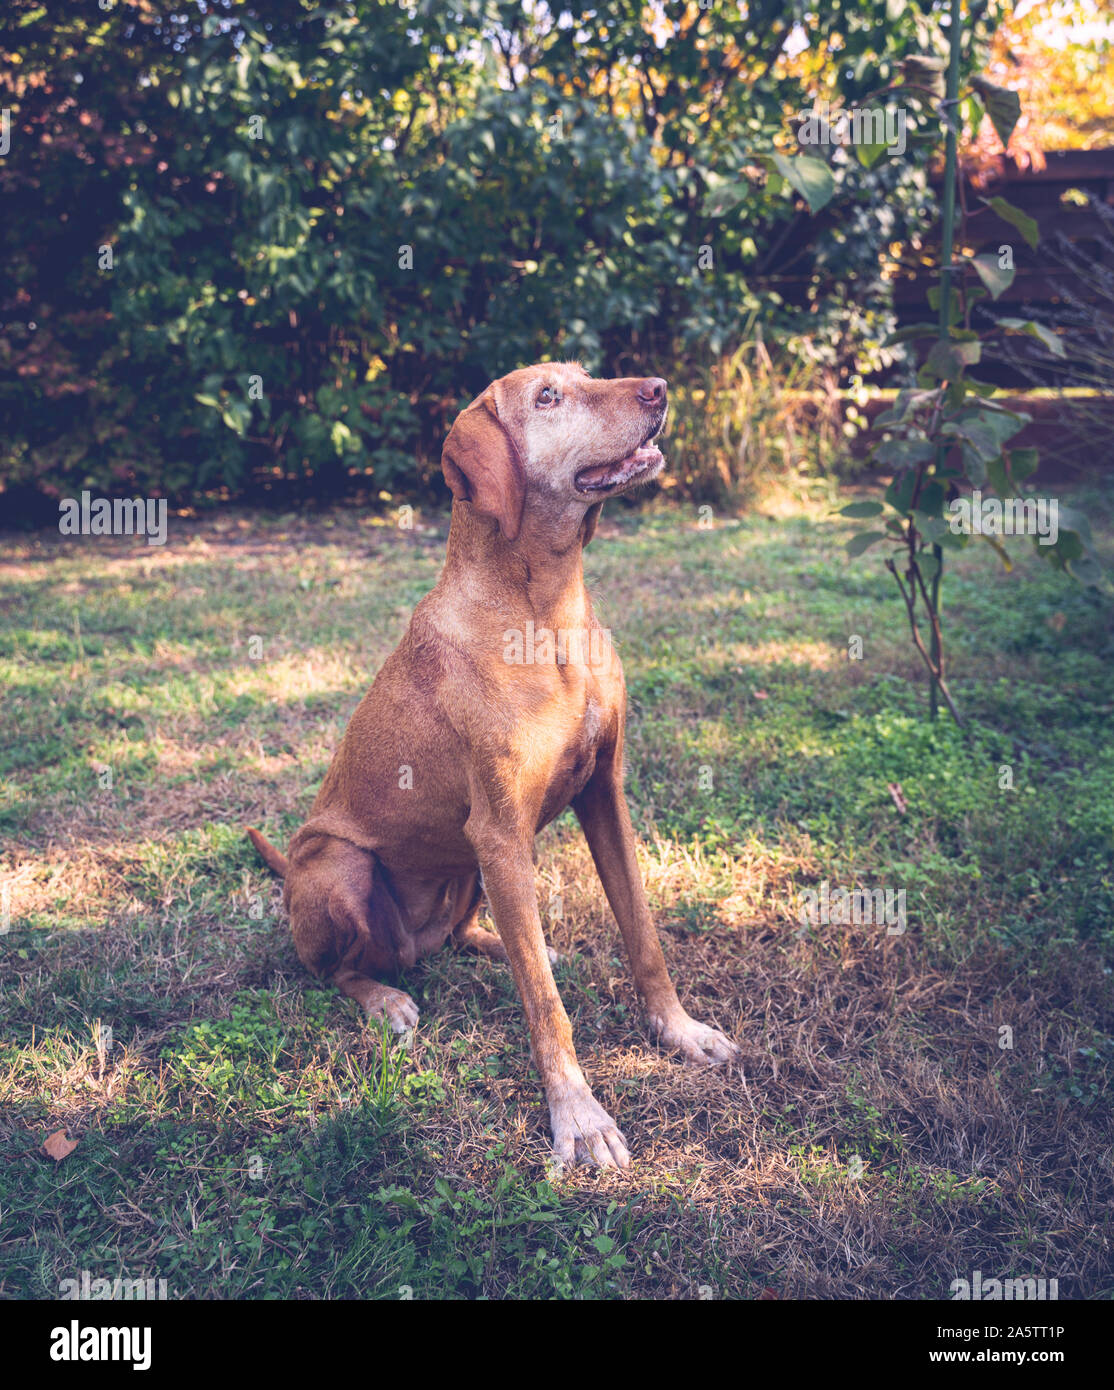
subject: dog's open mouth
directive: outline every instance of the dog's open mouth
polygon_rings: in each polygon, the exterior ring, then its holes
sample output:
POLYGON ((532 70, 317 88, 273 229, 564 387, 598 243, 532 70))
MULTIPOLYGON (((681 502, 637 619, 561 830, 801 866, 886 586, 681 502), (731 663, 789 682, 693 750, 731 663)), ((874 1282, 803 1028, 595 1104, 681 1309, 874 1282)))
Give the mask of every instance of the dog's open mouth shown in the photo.
POLYGON ((578 492, 589 494, 611 491, 638 482, 648 481, 658 473, 664 464, 663 454, 652 443, 646 442, 629 455, 616 462, 592 466, 579 470, 574 477, 574 484, 578 492))

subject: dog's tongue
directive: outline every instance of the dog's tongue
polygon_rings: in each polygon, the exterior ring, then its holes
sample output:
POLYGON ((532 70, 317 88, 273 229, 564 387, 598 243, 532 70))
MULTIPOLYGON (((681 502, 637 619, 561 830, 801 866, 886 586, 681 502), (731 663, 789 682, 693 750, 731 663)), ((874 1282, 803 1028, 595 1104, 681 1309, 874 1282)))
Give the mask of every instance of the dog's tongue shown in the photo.
POLYGON ((644 445, 622 460, 616 463, 593 466, 580 471, 577 475, 578 484, 590 486, 610 481, 617 481, 640 465, 653 462, 658 452, 653 445, 644 445))

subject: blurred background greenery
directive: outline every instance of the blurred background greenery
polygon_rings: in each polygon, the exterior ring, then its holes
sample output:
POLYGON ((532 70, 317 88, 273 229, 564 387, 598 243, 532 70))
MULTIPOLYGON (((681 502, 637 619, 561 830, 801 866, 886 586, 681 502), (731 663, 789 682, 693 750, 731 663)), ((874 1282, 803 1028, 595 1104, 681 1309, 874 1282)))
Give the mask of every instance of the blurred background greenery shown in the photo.
MULTIPOLYGON (((670 378, 674 407, 670 484, 679 496, 716 499, 772 460, 830 464, 856 421, 834 394, 892 359, 881 344, 892 324, 892 271, 900 248, 919 248, 935 213, 927 173, 939 126, 912 133, 906 155, 865 164, 837 150, 830 160, 837 194, 820 217, 758 159, 795 146, 794 115, 820 97, 850 105, 898 83, 902 62, 939 46, 936 5, 895 0, 723 3, 526 4, 481 0, 404 4, 331 0, 102 0, 105 4, 8 0, 0 26, 0 103, 9 111, 8 151, 0 163, 4 284, 0 302, 0 475, 9 508, 77 491, 162 493, 181 505, 207 496, 334 495, 353 486, 385 501, 436 495, 440 446, 452 415, 494 376, 540 357, 577 357, 599 374, 651 372, 670 378)), ((981 65, 1003 5, 972 3, 966 65, 981 65)))

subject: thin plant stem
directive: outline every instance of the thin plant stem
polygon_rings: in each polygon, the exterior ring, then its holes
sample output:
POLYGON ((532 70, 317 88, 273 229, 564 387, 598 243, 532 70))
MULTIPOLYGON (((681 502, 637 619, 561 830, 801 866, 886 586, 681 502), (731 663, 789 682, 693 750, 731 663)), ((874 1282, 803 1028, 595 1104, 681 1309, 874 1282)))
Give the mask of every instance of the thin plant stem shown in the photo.
MULTIPOLYGON (((961 0, 950 0, 949 63, 946 82, 945 117, 946 133, 944 191, 942 217, 941 284, 939 311, 939 338, 948 340, 950 332, 957 175, 957 110, 961 30, 961 0)), ((932 551, 937 562, 931 586, 931 600, 920 584, 931 623, 931 668, 935 674, 930 689, 930 715, 933 720, 938 716, 939 696, 944 693, 942 639, 939 607, 943 560, 941 548, 935 544, 932 551)), ((935 469, 938 474, 946 464, 947 446, 941 441, 936 447, 935 469)), ((947 702, 958 723, 954 706, 948 697, 947 702)))

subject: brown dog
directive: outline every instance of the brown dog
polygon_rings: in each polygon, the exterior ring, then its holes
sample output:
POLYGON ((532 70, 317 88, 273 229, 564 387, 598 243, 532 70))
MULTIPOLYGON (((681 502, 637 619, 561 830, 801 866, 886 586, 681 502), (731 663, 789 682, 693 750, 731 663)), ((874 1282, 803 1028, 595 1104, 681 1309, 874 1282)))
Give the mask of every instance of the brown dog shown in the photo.
POLYGON ((594 380, 577 364, 546 364, 518 370, 493 383, 457 417, 444 447, 441 464, 454 499, 445 568, 355 713, 303 827, 293 836, 288 861, 255 831, 247 832, 269 865, 283 875, 297 953, 306 966, 403 1032, 417 1024, 412 998, 378 979, 437 950, 448 938, 509 963, 525 1010, 535 1060, 547 1094, 556 1156, 562 1160, 628 1165, 625 1139, 592 1094, 574 1053, 570 1024, 556 988, 535 897, 534 835, 571 804, 581 824, 609 902, 620 927, 653 1034, 692 1062, 730 1062, 738 1050, 722 1033, 689 1017, 671 983, 641 881, 622 777, 626 693, 621 665, 594 615, 583 580, 581 551, 594 532, 602 501, 656 477, 664 460, 652 442, 666 418, 666 382, 657 378, 594 380), (499 935, 476 924, 485 891, 499 935))

